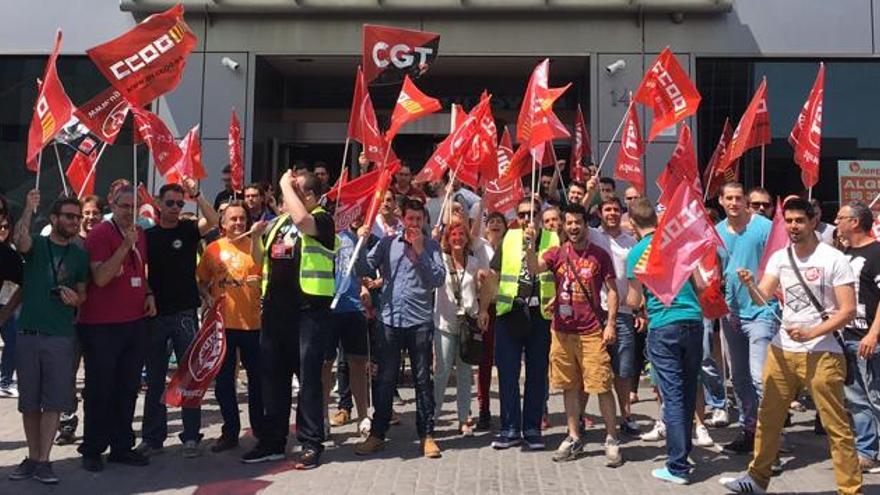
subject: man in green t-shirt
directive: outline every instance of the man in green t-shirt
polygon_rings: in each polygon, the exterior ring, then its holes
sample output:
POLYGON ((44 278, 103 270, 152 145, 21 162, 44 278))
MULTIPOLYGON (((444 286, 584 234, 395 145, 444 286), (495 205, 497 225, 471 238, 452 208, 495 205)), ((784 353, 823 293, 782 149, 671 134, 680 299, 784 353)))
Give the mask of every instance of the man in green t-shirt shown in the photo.
POLYGON ((26 208, 15 229, 14 242, 26 261, 23 276, 23 303, 18 325, 16 364, 19 383, 19 410, 22 414, 29 456, 8 476, 12 480, 21 480, 33 477, 46 484, 54 484, 58 481, 49 462, 49 456, 61 411, 69 410, 74 402, 74 390, 69 386, 72 381, 76 308, 85 300, 88 271, 88 258, 85 252, 70 241, 77 235, 82 214, 80 201, 74 198, 63 198, 56 201, 50 210, 51 234, 45 237, 30 234, 31 220, 40 200, 39 190, 28 192, 26 208))

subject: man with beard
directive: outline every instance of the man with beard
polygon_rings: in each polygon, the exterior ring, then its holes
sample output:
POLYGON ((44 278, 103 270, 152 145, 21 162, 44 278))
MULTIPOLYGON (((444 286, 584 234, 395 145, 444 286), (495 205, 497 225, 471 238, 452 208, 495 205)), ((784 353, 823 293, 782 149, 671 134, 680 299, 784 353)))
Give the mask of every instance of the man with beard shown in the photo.
POLYGON ((782 330, 773 338, 764 369, 764 395, 760 404, 752 458, 747 473, 735 478, 722 478, 718 481, 734 493, 765 493, 771 477, 771 467, 778 456, 782 429, 788 412, 786 407, 801 388, 808 388, 822 419, 829 440, 832 462, 839 493, 849 495, 862 493, 862 477, 844 398, 844 383, 848 368, 836 332, 852 321, 855 315, 855 276, 843 253, 819 241, 815 234, 817 219, 811 203, 798 197, 785 201, 783 211, 790 247, 776 251, 770 258, 758 286, 750 270, 743 268, 736 270, 741 282, 748 290, 755 304, 762 305, 779 289, 784 296, 782 330))
POLYGON ((31 219, 40 199, 39 191, 35 189, 28 193, 25 209, 15 231, 14 242, 25 259, 23 278, 23 302, 21 315, 18 322, 19 333, 16 345, 19 388, 19 410, 22 414, 29 456, 9 475, 11 480, 20 480, 34 477, 47 485, 59 482, 49 462, 49 456, 61 412, 69 410, 73 402, 73 390, 69 385, 72 381, 76 308, 85 301, 88 272, 88 257, 82 249, 70 242, 78 234, 81 217, 81 203, 75 198, 63 198, 54 203, 50 212, 52 231, 47 238, 30 234, 31 219))

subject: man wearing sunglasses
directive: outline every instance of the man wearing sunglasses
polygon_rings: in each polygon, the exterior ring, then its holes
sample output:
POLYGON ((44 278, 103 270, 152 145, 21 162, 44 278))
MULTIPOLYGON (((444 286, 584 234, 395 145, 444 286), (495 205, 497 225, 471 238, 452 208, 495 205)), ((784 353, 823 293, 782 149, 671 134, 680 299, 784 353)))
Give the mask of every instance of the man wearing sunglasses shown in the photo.
MULTIPOLYGON (((163 400, 169 358, 168 345, 170 341, 178 362, 183 360, 187 349, 194 339, 198 326, 196 311, 201 304, 196 278, 197 251, 201 238, 217 225, 218 216, 214 208, 200 193, 194 180, 187 177, 182 184, 166 184, 160 188, 157 204, 160 212, 158 224, 146 231, 149 266, 149 284, 155 295, 157 315, 151 322, 150 339, 146 358, 147 390, 143 409, 142 440, 135 450, 147 457, 161 450, 167 435, 167 410, 163 400), (195 200, 204 217, 197 221, 180 219, 187 195, 195 200)), ((184 445, 184 457, 191 458, 199 455, 201 415, 199 408, 182 408, 183 430, 179 437, 184 445)))
POLYGON ((775 209, 771 194, 765 189, 761 187, 754 187, 749 191, 748 198, 748 206, 751 213, 763 216, 771 220, 773 219, 775 209))

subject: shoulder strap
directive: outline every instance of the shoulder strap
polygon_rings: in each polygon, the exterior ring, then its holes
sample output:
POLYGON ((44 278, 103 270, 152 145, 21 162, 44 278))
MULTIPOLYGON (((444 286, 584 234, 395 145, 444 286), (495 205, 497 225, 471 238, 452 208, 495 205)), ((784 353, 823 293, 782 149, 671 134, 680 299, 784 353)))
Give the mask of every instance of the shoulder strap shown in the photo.
POLYGON ((827 320, 828 316, 825 311, 825 310, 816 297, 805 282, 796 262, 793 252, 793 248, 790 246, 786 249, 790 263, 798 281, 804 290, 816 310, 820 315, 823 320, 827 320))
POLYGON ((584 294, 590 306, 597 315, 600 315, 602 311, 601 306, 597 306, 594 301, 593 292, 586 286, 578 275, 578 273, 569 256, 569 249, 572 249, 569 244, 564 244, 558 247, 563 251, 564 258, 572 276, 577 282, 584 294))

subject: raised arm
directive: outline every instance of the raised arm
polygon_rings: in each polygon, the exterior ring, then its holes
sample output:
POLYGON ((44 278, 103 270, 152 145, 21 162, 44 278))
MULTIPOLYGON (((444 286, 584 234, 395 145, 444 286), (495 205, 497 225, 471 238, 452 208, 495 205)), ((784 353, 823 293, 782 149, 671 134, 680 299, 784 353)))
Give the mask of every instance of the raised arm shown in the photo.
POLYGON ((26 200, 26 206, 19 221, 16 223, 13 235, 13 242, 20 254, 26 254, 32 249, 32 240, 30 232, 32 217, 38 206, 40 201, 40 192, 36 188, 28 192, 26 200))

